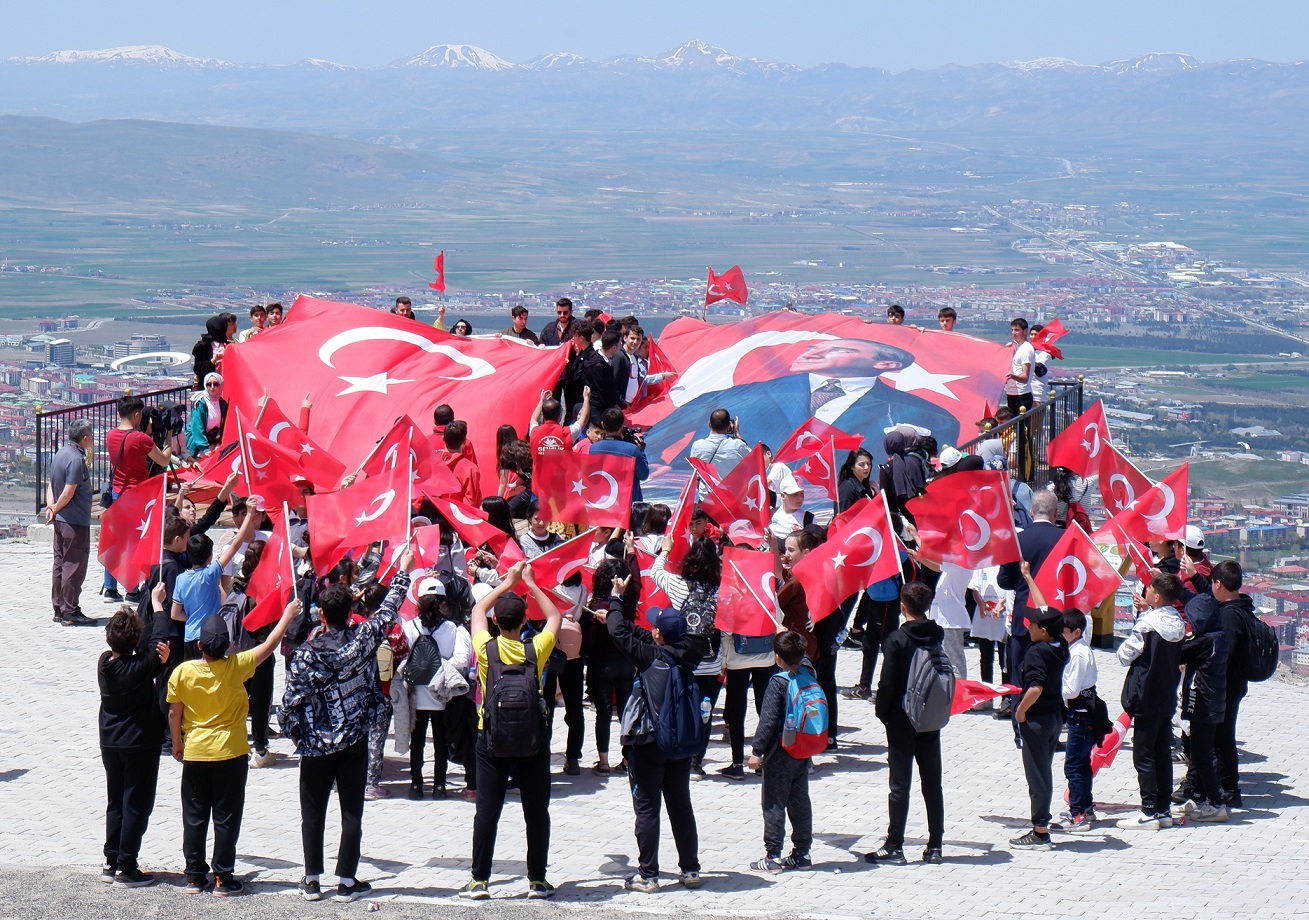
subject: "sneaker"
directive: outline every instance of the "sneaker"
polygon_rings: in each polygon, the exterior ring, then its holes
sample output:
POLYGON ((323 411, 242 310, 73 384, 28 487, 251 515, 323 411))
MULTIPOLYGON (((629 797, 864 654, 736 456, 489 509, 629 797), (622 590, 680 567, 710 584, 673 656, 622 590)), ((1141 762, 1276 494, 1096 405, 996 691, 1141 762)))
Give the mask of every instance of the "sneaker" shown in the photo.
POLYGON ((681 885, 688 889, 699 889, 702 883, 699 871, 682 871, 678 880, 681 885))
POLYGON ((277 762, 277 755, 273 752, 266 750, 262 752, 252 752, 250 759, 250 768, 265 768, 271 766, 277 762))
POLYGON ((809 854, 792 851, 792 853, 780 861, 783 868, 791 870, 805 870, 813 868, 813 864, 809 854))
POLYGON ((1180 804, 1172 804, 1170 811, 1170 816, 1177 819, 1184 819, 1189 815, 1198 810, 1199 807, 1193 799, 1188 798, 1180 804))
POLYGON ((1222 823, 1227 821, 1228 815, 1226 807, 1221 804, 1217 806, 1208 803, 1204 803, 1191 813, 1191 819, 1197 822, 1214 823, 1222 823))
POLYGON ((732 764, 718 771, 718 775, 724 778, 734 780, 744 780, 744 768, 742 764, 732 764))
POLYGON ((459 798, 465 801, 472 802, 476 802, 477 796, 476 790, 465 788, 458 793, 459 798))
POLYGON ((113 882, 114 888, 138 888, 147 887, 154 884, 157 879, 154 875, 142 872, 137 869, 119 871, 114 878, 113 882))
POLYGON ((701 762, 697 761, 693 761, 690 767, 690 778, 694 781, 702 780, 707 775, 701 762))
POLYGON ((780 874, 785 868, 781 860, 770 855, 765 856, 749 865, 752 870, 774 874, 780 874))
POLYGON ((303 899, 307 901, 317 901, 321 900, 321 885, 319 879, 311 880, 304 878, 301 882, 299 887, 303 899))
POLYGON ((1196 794, 1193 790, 1185 785, 1179 785, 1172 795, 1170 800, 1173 805, 1179 805, 1184 804, 1187 800, 1196 798, 1196 794))
POLYGON ((116 880, 116 870, 115 866, 106 864, 102 866, 99 877, 101 882, 108 884, 113 884, 116 880))
POLYGON ((1054 846, 1048 833, 1039 835, 1034 829, 1026 834, 1009 841, 1010 846, 1015 848, 1041 850, 1052 850, 1054 846))
POLYGON ((838 749, 838 744, 836 738, 832 737, 829 740, 824 750, 827 753, 835 753, 838 749))
POLYGON ((116 589, 111 589, 109 590, 104 590, 100 593, 106 603, 123 603, 123 595, 116 589))
POLYGON ((60 622, 65 626, 94 626, 98 625, 98 620, 85 616, 80 609, 79 609, 63 615, 60 622))
POLYGON ((364 801, 374 801, 380 799, 384 799, 389 797, 389 793, 385 788, 378 785, 368 785, 365 790, 364 801))
POLYGON ((443 800, 448 798, 448 793, 447 788, 443 785, 439 786, 434 786, 432 793, 432 800, 443 800))
POLYGON ((922 861, 929 864, 939 864, 943 863, 943 855, 941 847, 928 847, 923 850, 922 861))
POLYGON ((872 692, 870 688, 862 685, 856 685, 851 687, 842 689, 839 694, 846 699, 859 700, 867 700, 871 698, 872 692))
POLYGON ((1084 813, 1072 818, 1059 829, 1066 833, 1085 833, 1091 830, 1093 826, 1093 815, 1084 813))
POLYGON ((471 900, 490 900, 489 885, 487 880, 470 879, 458 892, 459 897, 471 900))
POLYGON ((578 758, 571 758, 566 758, 563 770, 564 774, 570 776, 576 776, 581 774, 580 766, 578 758))
POLYGON ((416 801, 423 799, 423 787, 422 783, 411 783, 407 795, 408 799, 416 801))
POLYGON ((241 894, 244 890, 244 885, 231 874, 216 876, 212 893, 216 897, 228 897, 241 894))
POLYGON ((184 893, 189 894, 199 894, 208 889, 210 883, 208 877, 203 875, 188 876, 184 889, 184 893))
POLYGON ((1117 828, 1125 830, 1159 830, 1161 826, 1159 819, 1155 816, 1142 813, 1137 814, 1119 820, 1116 824, 1117 828))
MULTIPOLYGON (((608 777, 611 773, 611 767, 598 761, 592 766, 591 771, 592 775, 603 777, 608 777)), ((692 770, 694 772, 695 765, 693 763, 692 770)))
POLYGON ((1155 819, 1159 822, 1160 829, 1172 828, 1175 822, 1169 812, 1163 812, 1155 815, 1155 819))
POLYGON ((1226 790, 1222 793, 1221 802, 1228 808, 1243 808, 1240 790, 1226 790))
POLYGON ((905 865, 907 861, 904 855, 902 847, 891 847, 885 843, 875 851, 864 854, 864 860, 869 863, 881 863, 895 865, 905 865))
POLYGON ((546 880, 529 881, 528 899, 548 899, 554 896, 557 889, 546 880))
POLYGON ((638 873, 627 878, 624 883, 624 888, 627 890, 645 893, 656 893, 659 889, 659 883, 657 877, 646 877, 638 873))
POLYGON ((370 884, 361 880, 355 880, 352 885, 338 884, 337 891, 333 898, 335 902, 345 903, 352 902, 362 896, 369 894, 372 890, 370 884))

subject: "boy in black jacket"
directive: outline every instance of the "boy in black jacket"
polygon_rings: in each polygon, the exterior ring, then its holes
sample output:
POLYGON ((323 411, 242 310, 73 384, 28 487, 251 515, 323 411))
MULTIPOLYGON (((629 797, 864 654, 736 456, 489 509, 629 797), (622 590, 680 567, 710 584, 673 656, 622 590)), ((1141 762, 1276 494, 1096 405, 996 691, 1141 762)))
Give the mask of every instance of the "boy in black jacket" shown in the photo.
MULTIPOLYGON (((1054 848, 1049 835, 1050 808, 1053 785, 1052 765, 1063 723, 1063 698, 1062 677, 1070 654, 1063 640, 1063 611, 1043 606, 1035 609, 1028 607, 1025 612, 1031 643, 1014 673, 1020 674, 1023 693, 1013 712, 1022 743, 1022 761, 1029 790, 1032 830, 1008 842, 1016 848, 1047 850, 1054 848)), ((1032 579, 1031 566, 1024 561, 1020 568, 1035 601, 1043 600, 1032 579)))
POLYGON ((1182 642, 1181 659, 1184 664, 1182 717, 1189 721, 1190 748, 1189 767, 1180 789, 1184 792, 1183 802, 1172 807, 1173 819, 1190 817, 1196 822, 1226 822, 1227 810, 1223 803, 1215 756, 1215 735, 1225 716, 1229 645, 1222 626, 1219 604, 1211 594, 1197 594, 1184 608, 1193 633, 1182 642))
POLYGON ((762 798, 764 817, 765 856, 751 865, 752 869, 774 873, 789 869, 812 869, 810 854, 812 843, 812 810, 808 786, 809 758, 798 759, 782 748, 781 739, 785 724, 790 684, 789 676, 797 673, 805 664, 806 641, 799 633, 789 630, 777 634, 773 641, 776 663, 780 670, 770 678, 763 700, 749 764, 750 769, 763 769, 762 798), (789 813, 792 826, 792 853, 783 859, 780 854, 784 839, 786 818, 789 813))
MULTIPOLYGON (((626 880, 626 889, 650 893, 658 891, 658 857, 661 799, 667 810, 681 868, 679 883, 688 888, 699 888, 698 833, 689 791, 691 758, 667 759, 653 740, 622 738, 633 800, 639 856, 639 872, 626 880)), ((667 688, 667 672, 653 666, 662 656, 671 666, 683 668, 685 679, 694 684, 693 670, 708 651, 708 640, 704 636, 688 634, 685 616, 674 608, 652 608, 647 615, 653 630, 640 629, 625 613, 623 599, 631 574, 623 578, 613 578, 609 609, 604 616, 612 642, 631 661, 641 678, 644 696, 653 714, 662 702, 667 688)))
POLYGON ((913 766, 917 761, 928 824, 928 841, 922 857, 924 862, 941 863, 944 826, 940 732, 916 732, 902 705, 906 692, 911 660, 918 649, 939 645, 944 637, 943 628, 926 617, 932 601, 932 592, 923 583, 911 582, 901 589, 900 610, 905 622, 883 642, 883 663, 876 695, 875 712, 887 730, 889 780, 888 831, 882 846, 864 856, 866 862, 904 865, 903 841, 908 812, 913 766))
POLYGON ((1226 677, 1224 719, 1216 728, 1215 749, 1223 803, 1228 809, 1242 807, 1235 733, 1240 704, 1248 691, 1248 682, 1244 669, 1245 663, 1242 657, 1248 625, 1256 616, 1253 601, 1249 595, 1240 593, 1243 581, 1243 571, 1236 561, 1226 560, 1215 565, 1211 574, 1211 590, 1220 607, 1221 626, 1228 643, 1229 653, 1226 677))

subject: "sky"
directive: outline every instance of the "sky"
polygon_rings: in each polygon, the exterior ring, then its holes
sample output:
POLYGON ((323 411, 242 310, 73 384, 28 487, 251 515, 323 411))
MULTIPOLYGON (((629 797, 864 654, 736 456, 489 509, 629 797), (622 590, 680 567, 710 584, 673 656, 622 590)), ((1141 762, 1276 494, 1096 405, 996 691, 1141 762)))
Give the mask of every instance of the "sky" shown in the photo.
POLYGON ((1309 59, 1309 4, 1299 0, 1103 0, 1099 2, 1034 0, 827 0, 806 4, 783 0, 673 0, 639 4, 630 0, 467 0, 458 4, 437 0, 226 0, 216 3, 139 0, 110 4, 100 0, 50 0, 9 5, 0 34, 0 58, 158 43, 185 54, 243 63, 284 64, 311 57, 362 67, 382 66, 439 43, 469 43, 518 63, 548 52, 568 51, 590 58, 661 53, 695 37, 736 54, 807 66, 831 62, 893 70, 1056 56, 1093 64, 1156 51, 1181 51, 1206 61, 1251 57, 1274 61, 1309 59))

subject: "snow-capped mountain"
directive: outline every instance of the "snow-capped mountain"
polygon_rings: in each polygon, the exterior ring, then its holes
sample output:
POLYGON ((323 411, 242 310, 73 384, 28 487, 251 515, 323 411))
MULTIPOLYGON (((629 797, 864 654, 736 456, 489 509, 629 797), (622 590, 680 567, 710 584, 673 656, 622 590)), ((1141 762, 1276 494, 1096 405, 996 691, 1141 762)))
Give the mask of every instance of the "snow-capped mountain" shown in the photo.
POLYGON ((506 71, 518 69, 519 65, 505 60, 479 47, 466 44, 438 44, 430 47, 416 55, 398 62, 392 66, 406 67, 468 69, 487 71, 506 71))
POLYGON ((567 52, 555 52, 544 54, 521 65, 527 69, 540 71, 545 70, 559 70, 589 66, 596 63, 576 54, 567 52))
POLYGON ((1006 61, 1000 62, 1001 66, 1011 69, 1028 72, 1056 70, 1099 69, 1094 65, 1089 65, 1080 63, 1066 58, 1049 56, 1026 61, 1006 61))
POLYGON ((800 68, 787 64, 753 58, 741 58, 722 49, 699 40, 691 40, 672 50, 656 56, 640 56, 635 59, 636 64, 661 70, 701 71, 725 70, 741 74, 767 72, 798 72, 800 68))
POLYGON ((1153 52, 1131 59, 1105 63, 1102 68, 1115 73, 1172 73, 1198 69, 1202 64, 1195 58, 1186 54, 1175 52, 1153 52))
POLYGON ((217 59, 190 57, 160 45, 138 45, 91 51, 71 50, 60 51, 41 56, 32 57, 10 58, 10 62, 39 64, 98 63, 125 63, 201 67, 231 67, 235 65, 217 59))

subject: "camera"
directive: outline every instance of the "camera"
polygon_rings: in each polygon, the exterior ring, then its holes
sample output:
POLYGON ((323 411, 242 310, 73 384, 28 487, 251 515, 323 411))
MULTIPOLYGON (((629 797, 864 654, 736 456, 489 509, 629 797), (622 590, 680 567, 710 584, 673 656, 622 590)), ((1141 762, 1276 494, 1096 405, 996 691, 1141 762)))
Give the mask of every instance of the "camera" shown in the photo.
POLYGON ((636 426, 624 426, 621 431, 622 439, 639 447, 644 447, 643 428, 636 426))

